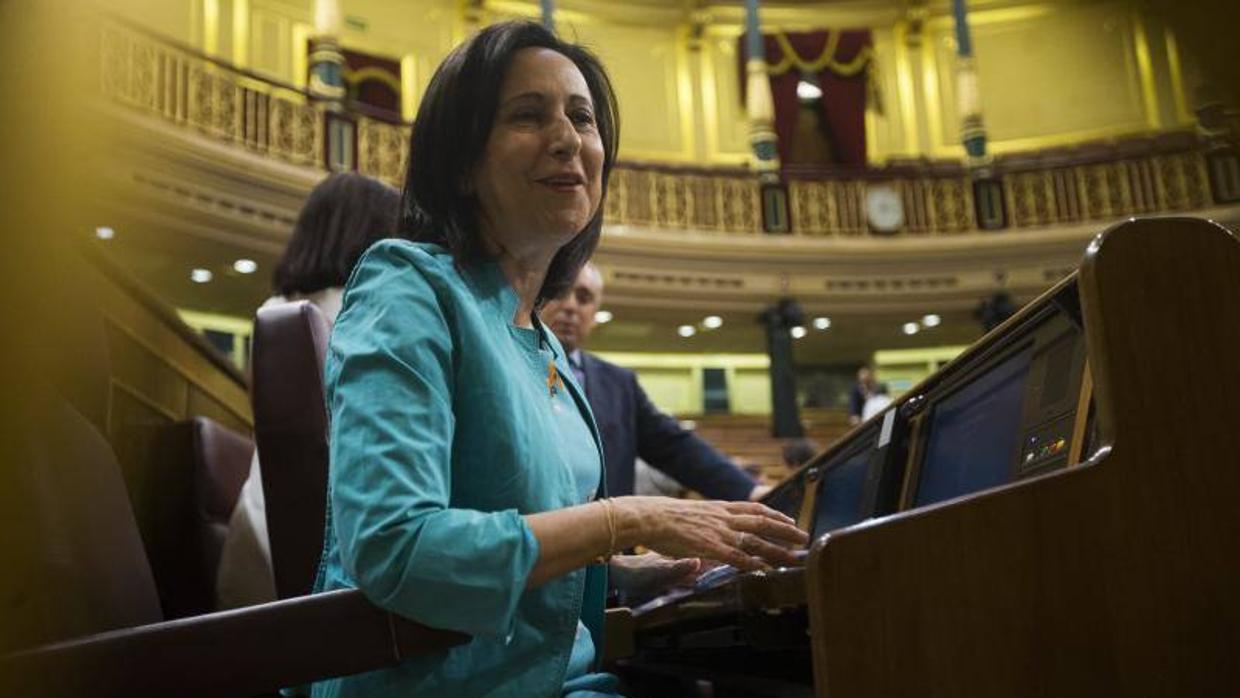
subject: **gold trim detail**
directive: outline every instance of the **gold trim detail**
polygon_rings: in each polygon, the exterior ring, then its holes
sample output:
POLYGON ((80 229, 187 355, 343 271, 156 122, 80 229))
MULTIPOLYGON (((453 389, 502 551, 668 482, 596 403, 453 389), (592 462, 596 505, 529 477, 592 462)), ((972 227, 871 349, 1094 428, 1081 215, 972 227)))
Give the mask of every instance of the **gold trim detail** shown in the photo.
POLYGON ((401 88, 400 93, 402 118, 408 122, 412 122, 416 116, 418 101, 416 93, 417 73, 417 60, 415 54, 407 54, 401 57, 401 88))
POLYGON ((776 64, 767 63, 767 72, 773 76, 784 75, 794 66, 804 72, 815 73, 828 69, 842 77, 851 77, 857 75, 869 65, 874 55, 872 46, 863 47, 851 61, 841 62, 835 59, 841 35, 841 31, 829 31, 822 53, 815 59, 808 61, 798 55, 784 32, 775 32, 774 37, 784 57, 776 64))
POLYGON ((1168 27, 1164 27, 1164 37, 1174 103, 1176 108, 1176 116, 1181 124, 1189 125, 1195 123, 1195 118, 1189 109, 1187 97, 1184 90, 1182 67, 1178 45, 1174 32, 1168 27))
POLYGON ((1157 91, 1152 66, 1149 44, 1144 23, 1135 12, 1132 16, 1135 48, 1144 107, 1146 111, 1146 122, 1151 129, 1156 129, 1160 127, 1162 121, 1158 102, 1157 91))
POLYGON ((909 55, 909 49, 906 44, 908 29, 907 21, 897 23, 893 32, 895 51, 897 87, 900 104, 900 115, 904 132, 903 152, 914 153, 920 152, 920 140, 918 134, 914 87, 914 77, 909 55))
POLYGON ((214 56, 218 54, 219 46, 219 0, 203 0, 203 51, 208 55, 214 56))
POLYGON ((250 0, 233 0, 232 17, 233 21, 232 34, 233 64, 243 68, 249 65, 249 55, 250 37, 249 33, 251 15, 250 8, 250 0))
POLYGON ((374 80, 383 83, 399 94, 402 94, 402 82, 400 77, 378 66, 369 66, 355 70, 346 69, 342 70, 342 78, 351 85, 370 80, 374 80))
POLYGON ((292 28, 292 58, 293 84, 300 89, 306 89, 308 85, 309 74, 308 54, 309 40, 313 33, 313 26, 302 22, 295 22, 292 28))

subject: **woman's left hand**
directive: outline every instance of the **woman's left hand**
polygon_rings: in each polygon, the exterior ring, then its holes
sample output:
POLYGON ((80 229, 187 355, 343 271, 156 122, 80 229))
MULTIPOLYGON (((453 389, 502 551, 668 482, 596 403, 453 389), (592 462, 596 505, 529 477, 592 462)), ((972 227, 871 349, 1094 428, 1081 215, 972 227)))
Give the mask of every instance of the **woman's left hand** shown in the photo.
POLYGON ((702 564, 698 558, 687 558, 676 560, 651 552, 640 555, 618 555, 611 558, 609 572, 615 587, 625 595, 631 597, 650 597, 672 587, 692 585, 701 570, 702 564))

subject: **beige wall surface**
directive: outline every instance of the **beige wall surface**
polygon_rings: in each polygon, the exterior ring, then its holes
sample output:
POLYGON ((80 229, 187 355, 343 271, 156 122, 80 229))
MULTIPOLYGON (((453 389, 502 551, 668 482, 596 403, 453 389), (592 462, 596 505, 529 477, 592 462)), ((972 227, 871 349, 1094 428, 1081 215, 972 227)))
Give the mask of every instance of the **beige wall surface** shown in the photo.
MULTIPOLYGON (((975 12, 971 18, 981 100, 992 149, 996 152, 1026 150, 1094 138, 1110 137, 1181 124, 1164 124, 1160 114, 1156 69, 1151 58, 1150 33, 1139 16, 1123 2, 1085 5, 1034 5, 975 12)), ((923 86, 927 94, 932 153, 939 155, 961 155, 954 71, 956 44, 950 18, 932 20, 925 37, 923 86)))

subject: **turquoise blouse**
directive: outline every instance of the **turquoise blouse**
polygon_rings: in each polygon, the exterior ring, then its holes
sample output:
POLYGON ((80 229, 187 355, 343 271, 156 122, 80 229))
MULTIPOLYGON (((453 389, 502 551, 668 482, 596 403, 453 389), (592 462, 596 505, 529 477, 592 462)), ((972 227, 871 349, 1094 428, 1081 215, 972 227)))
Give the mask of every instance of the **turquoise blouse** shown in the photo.
POLYGON ((441 247, 388 239, 368 249, 352 275, 331 337, 326 366, 327 403, 331 412, 328 526, 316 590, 356 587, 379 606, 430 626, 460 631, 473 639, 445 653, 412 659, 396 667, 315 684, 313 696, 559 696, 563 690, 609 690, 608 676, 587 674, 595 646, 599 648, 606 583, 604 565, 577 570, 529 591, 524 586, 538 556, 538 544, 522 515, 580 504, 604 482, 599 438, 592 415, 556 338, 538 324, 533 330, 511 325, 519 300, 496 263, 479 263, 462 271, 441 247), (548 387, 548 363, 554 362, 560 382, 548 387))

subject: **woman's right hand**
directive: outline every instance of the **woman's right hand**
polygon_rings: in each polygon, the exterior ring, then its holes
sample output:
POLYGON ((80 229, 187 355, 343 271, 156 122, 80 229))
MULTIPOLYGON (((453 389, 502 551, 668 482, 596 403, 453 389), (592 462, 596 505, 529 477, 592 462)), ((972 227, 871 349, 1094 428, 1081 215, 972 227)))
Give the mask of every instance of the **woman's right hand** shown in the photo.
POLYGON ((614 499, 618 547, 627 548, 639 545, 672 558, 696 557, 723 562, 745 571, 761 569, 769 565, 791 565, 797 562, 791 550, 806 545, 809 536, 796 527, 793 519, 760 503, 689 500, 660 497, 627 496, 614 499))

